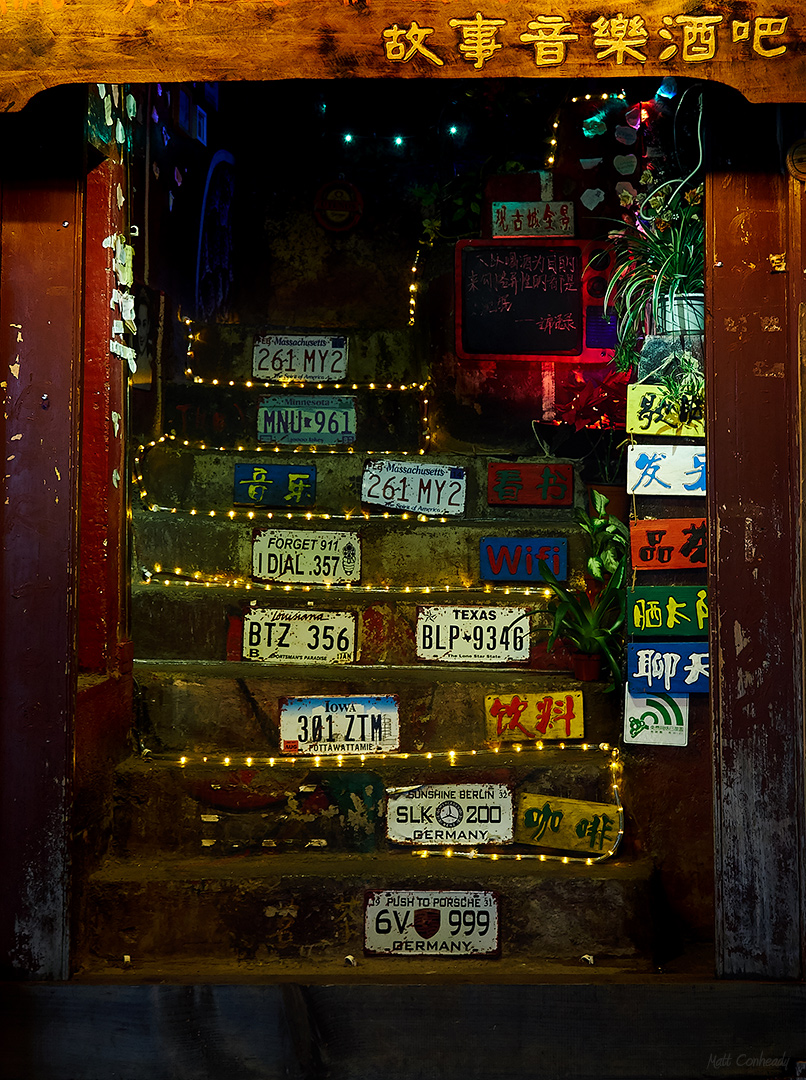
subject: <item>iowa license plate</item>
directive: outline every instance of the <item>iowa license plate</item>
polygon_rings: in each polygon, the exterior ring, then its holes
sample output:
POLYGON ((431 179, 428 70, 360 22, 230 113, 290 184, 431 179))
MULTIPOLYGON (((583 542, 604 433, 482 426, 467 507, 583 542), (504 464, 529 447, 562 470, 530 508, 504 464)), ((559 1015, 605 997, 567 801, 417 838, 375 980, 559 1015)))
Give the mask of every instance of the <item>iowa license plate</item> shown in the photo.
POLYGON ((473 607, 469 608, 434 606, 418 607, 417 634, 417 656, 422 659, 455 662, 497 663, 528 660, 531 637, 528 609, 511 607, 473 607))
POLYGON ((459 783, 443 785, 426 784, 400 791, 387 790, 387 832, 390 840, 400 843, 420 844, 426 846, 472 845, 510 842, 513 837, 513 802, 511 790, 503 783, 477 784, 459 783))
POLYGON ((312 611, 265 609, 253 609, 244 616, 242 659, 287 663, 350 663, 355 658, 355 615, 328 611, 312 611))
POLYGON ((281 699, 281 721, 280 728, 281 746, 284 753, 314 754, 318 755, 376 753, 396 750, 399 745, 399 711, 397 698, 393 696, 371 697, 330 697, 281 699))
POLYGON ((494 956, 499 950, 498 897, 490 891, 440 890, 426 891, 404 890, 370 890, 365 895, 365 952, 370 955, 473 957, 494 956))

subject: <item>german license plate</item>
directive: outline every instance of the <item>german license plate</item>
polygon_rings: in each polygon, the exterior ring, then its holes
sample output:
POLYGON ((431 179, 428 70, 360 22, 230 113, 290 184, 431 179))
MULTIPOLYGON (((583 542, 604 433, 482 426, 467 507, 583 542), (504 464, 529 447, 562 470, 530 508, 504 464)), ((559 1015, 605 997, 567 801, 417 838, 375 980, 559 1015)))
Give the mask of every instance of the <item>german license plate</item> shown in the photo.
POLYGON ((498 897, 490 891, 460 890, 370 890, 365 895, 365 952, 370 955, 397 955, 413 957, 475 957, 496 955, 499 948, 498 897))
POLYGON ((347 338, 321 335, 284 334, 280 335, 257 335, 253 344, 253 377, 264 381, 327 382, 345 379, 347 368, 348 347, 347 338))
POLYGON ((362 483, 362 501, 367 504, 437 516, 461 515, 465 507, 466 489, 466 474, 464 468, 434 463, 428 463, 414 459, 406 460, 377 459, 367 463, 364 468, 362 483))
POLYGON ((407 789, 387 791, 387 833, 393 842, 437 846, 470 845, 512 842, 513 835, 513 803, 511 790, 504 784, 497 783, 483 784, 458 783, 443 785, 426 784, 407 789))
POLYGON ((315 532, 303 530, 268 529, 257 532, 253 539, 252 560, 252 575, 256 580, 316 584, 339 583, 358 581, 361 573, 360 542, 357 534, 342 532, 315 532))
POLYGON ((242 651, 245 660, 297 663, 350 663, 355 658, 355 615, 329 611, 312 611, 265 609, 254 609, 245 614, 242 651))
POLYGON ((376 753, 396 750, 399 745, 399 711, 397 698, 393 696, 371 697, 322 697, 281 699, 280 737, 282 752, 314 755, 376 753))
POLYGON ((295 396, 278 395, 261 398, 258 413, 258 442, 282 445, 340 445, 354 443, 356 433, 355 398, 350 396, 295 396))
POLYGON ((428 606, 418 608, 417 631, 417 656, 422 659, 455 662, 470 661, 478 663, 495 663, 529 659, 530 635, 529 611, 525 608, 507 607, 458 607, 428 606))

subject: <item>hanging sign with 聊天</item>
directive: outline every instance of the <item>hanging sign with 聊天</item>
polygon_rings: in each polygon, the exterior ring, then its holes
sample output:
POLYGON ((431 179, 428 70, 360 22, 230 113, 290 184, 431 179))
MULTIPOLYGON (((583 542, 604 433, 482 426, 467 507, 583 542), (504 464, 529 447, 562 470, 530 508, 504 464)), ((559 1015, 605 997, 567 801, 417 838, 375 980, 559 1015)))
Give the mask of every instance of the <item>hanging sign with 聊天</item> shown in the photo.
POLYGON ((679 400, 672 399, 659 384, 634 383, 627 386, 626 432, 638 434, 702 438, 705 430, 704 413, 704 401, 702 395, 681 394, 679 400))
POLYGON ((253 346, 253 357, 252 372, 254 378, 264 381, 325 382, 339 381, 347 376, 348 340, 342 336, 287 334, 255 335, 253 346))
POLYGON ((316 494, 316 466, 263 465, 236 463, 234 467, 234 505, 255 505, 271 507, 282 507, 291 510, 299 506, 311 506, 315 504, 316 494))
POLYGON ((545 740, 580 739, 584 734, 583 711, 583 696, 580 691, 539 694, 489 694, 485 696, 485 709, 487 736, 490 741, 500 740, 510 742, 534 742, 545 740))
POLYGON ((418 608, 417 625, 417 655, 420 659, 451 662, 502 663, 528 660, 530 644, 529 609, 510 607, 468 607, 428 606, 418 608))
POLYGON ((492 201, 492 233, 493 237, 522 235, 527 236, 558 235, 574 237, 574 222, 573 205, 568 202, 532 201, 492 201))
POLYGON ((356 533, 281 529, 267 528, 254 534, 252 552, 252 575, 255 580, 290 583, 339 584, 360 580, 361 570, 360 540, 356 533))
POLYGON ((686 637, 707 639, 709 622, 707 590, 705 586, 682 586, 673 585, 635 588, 627 592, 628 633, 634 637, 647 638, 686 637))
POLYGON ((487 500, 489 505, 532 506, 570 506, 573 502, 574 487, 573 466, 569 464, 545 464, 506 462, 497 462, 488 464, 488 481, 487 500))
POLYGON ((463 513, 466 496, 466 471, 460 467, 422 461, 416 459, 398 460, 385 458, 372 459, 365 464, 362 479, 362 500, 365 504, 435 516, 454 516, 463 513))
POLYGON ((571 852, 582 852, 591 858, 614 853, 620 839, 622 824, 622 813, 617 805, 567 799, 545 794, 522 793, 518 800, 515 835, 516 842, 571 852))
POLYGON ((344 445, 354 443, 356 435, 355 398, 350 396, 309 396, 278 395, 261 398, 258 410, 258 441, 280 445, 344 445))
POLYGON ((627 465, 627 489, 630 494, 642 496, 689 496, 706 495, 706 457, 704 444, 632 444, 628 446, 627 465))
POLYGON ((540 572, 540 564, 544 563, 558 580, 565 580, 567 576, 567 538, 531 537, 525 538, 485 537, 480 540, 480 578, 485 581, 524 581, 545 582, 540 572))
POLYGON ((677 519, 645 519, 630 522, 631 559, 634 570, 701 569, 707 565, 707 527, 705 518, 681 518, 677 519))
POLYGON ((346 696, 335 697, 280 698, 280 745, 283 753, 316 755, 378 753, 397 750, 399 746, 399 706, 397 696, 368 697, 346 696))
POLYGON ((244 660, 268 661, 275 663, 351 663, 355 657, 356 615, 332 611, 288 610, 253 608, 244 615, 242 655, 244 660))
POLYGON ((707 642, 665 642, 651 643, 628 643, 628 689, 635 696, 645 696, 653 692, 664 692, 668 694, 687 694, 695 692, 709 692, 709 648, 707 642))
POLYGON ((368 955, 398 955, 410 957, 448 956, 452 958, 493 956, 499 952, 499 925, 498 898, 493 892, 474 890, 370 890, 365 895, 364 948, 368 955))
POLYGON ((688 739, 689 696, 675 697, 662 692, 642 697, 635 697, 627 690, 625 694, 623 735, 625 743, 633 743, 647 745, 686 746, 688 739))
POLYGON ((511 788, 502 783, 459 783, 454 784, 425 784, 399 789, 387 789, 387 836, 394 842, 435 846, 502 843, 511 842, 513 837, 513 808, 511 788))

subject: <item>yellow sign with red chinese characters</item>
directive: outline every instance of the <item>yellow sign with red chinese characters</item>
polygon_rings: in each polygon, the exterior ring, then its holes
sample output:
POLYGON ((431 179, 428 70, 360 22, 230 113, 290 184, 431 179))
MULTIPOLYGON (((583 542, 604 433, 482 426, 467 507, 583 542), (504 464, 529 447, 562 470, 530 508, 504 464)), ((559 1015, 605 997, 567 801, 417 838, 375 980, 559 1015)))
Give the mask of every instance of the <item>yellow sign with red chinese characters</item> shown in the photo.
POLYGON ((584 734, 583 711, 583 696, 580 691, 539 694, 489 694, 485 696, 485 712, 488 741, 525 743, 549 740, 581 739, 584 734))
POLYGON ((560 798, 547 794, 522 793, 518 800, 515 833, 515 842, 552 849, 585 854, 593 859, 613 854, 618 846, 623 830, 623 813, 619 805, 560 798))

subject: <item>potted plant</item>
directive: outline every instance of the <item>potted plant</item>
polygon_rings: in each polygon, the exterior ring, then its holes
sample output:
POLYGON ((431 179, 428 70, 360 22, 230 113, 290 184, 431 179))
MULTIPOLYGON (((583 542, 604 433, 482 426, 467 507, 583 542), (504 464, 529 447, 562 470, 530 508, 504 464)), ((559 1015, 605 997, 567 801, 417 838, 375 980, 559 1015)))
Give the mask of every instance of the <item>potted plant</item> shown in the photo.
POLYGON ((626 563, 626 555, 629 537, 628 529, 624 522, 606 510, 610 500, 598 490, 594 489, 590 491, 593 513, 588 514, 577 508, 575 517, 587 539, 589 550, 586 566, 587 573, 597 582, 603 582, 611 575, 616 573, 621 565, 626 563))

